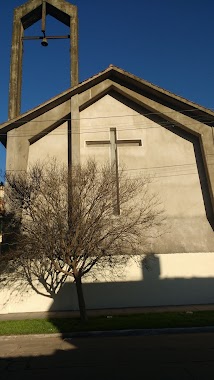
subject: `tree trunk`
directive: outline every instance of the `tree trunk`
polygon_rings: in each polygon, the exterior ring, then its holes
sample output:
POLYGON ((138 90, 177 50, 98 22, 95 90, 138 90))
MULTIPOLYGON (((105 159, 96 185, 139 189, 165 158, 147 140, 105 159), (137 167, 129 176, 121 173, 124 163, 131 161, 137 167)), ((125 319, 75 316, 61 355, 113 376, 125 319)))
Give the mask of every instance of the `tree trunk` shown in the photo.
POLYGON ((79 308, 80 312, 80 315, 81 321, 86 322, 88 319, 86 310, 84 297, 82 285, 82 279, 80 275, 76 277, 75 276, 76 287, 78 299, 79 308))

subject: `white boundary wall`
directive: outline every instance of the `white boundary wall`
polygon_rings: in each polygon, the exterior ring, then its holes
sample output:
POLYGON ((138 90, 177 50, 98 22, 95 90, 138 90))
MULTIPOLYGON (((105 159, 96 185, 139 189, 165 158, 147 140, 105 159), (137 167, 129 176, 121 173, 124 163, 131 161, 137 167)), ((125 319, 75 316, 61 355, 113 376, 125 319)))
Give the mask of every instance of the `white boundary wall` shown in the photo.
MULTIPOLYGON (((214 252, 212 253, 192 253, 155 255, 148 260, 149 270, 142 266, 142 258, 139 258, 138 263, 131 261, 124 270, 122 276, 113 278, 105 273, 105 279, 101 275, 96 282, 92 282, 89 278, 84 281, 84 290, 87 309, 136 307, 147 306, 170 305, 201 304, 209 304, 214 303, 214 252)), ((20 312, 30 312, 54 310, 78 310, 75 286, 72 282, 66 282, 54 299, 38 295, 30 287, 27 292, 26 290, 22 291, 17 287, 15 289, 1 288, 0 297, 0 314, 20 312)))

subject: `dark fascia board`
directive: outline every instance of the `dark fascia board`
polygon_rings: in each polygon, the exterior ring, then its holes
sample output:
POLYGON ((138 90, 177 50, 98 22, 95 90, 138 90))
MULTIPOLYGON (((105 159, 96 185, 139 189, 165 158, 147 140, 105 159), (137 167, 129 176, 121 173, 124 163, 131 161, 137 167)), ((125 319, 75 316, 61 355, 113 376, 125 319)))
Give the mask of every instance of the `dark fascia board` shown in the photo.
POLYGON ((203 115, 203 123, 207 124, 205 118, 209 126, 212 125, 214 118, 214 112, 201 106, 169 92, 169 91, 163 89, 133 75, 123 70, 111 65, 109 68, 86 80, 74 87, 67 90, 44 103, 12 120, 10 120, 0 125, 0 132, 5 133, 30 121, 44 113, 68 100, 73 96, 86 90, 107 79, 121 83, 125 86, 133 89, 137 92, 145 94, 149 97, 154 96, 159 99, 159 101, 168 105, 179 112, 189 109, 191 111, 187 116, 194 118, 200 122, 203 115))
POLYGON ((47 4, 47 14, 48 14, 64 24, 69 27, 70 27, 70 18, 71 16, 56 8, 52 5, 51 4, 47 4))
MULTIPOLYGON (((14 11, 18 18, 20 18, 24 29, 28 28, 41 19, 42 15, 42 0, 31 0, 26 3, 14 9, 14 11)), ((71 4, 64 0, 46 0, 47 8, 47 14, 48 14, 55 18, 59 21, 63 23, 67 26, 70 26, 70 18, 77 14, 77 7, 71 4)))
POLYGON ((7 140, 7 138, 6 134, 2 134, 1 136, 0 134, 0 144, 1 142, 6 149, 7 140))
POLYGON ((214 113, 213 111, 172 93, 153 84, 137 77, 118 68, 115 72, 114 76, 116 81, 119 80, 120 85, 123 81, 126 86, 139 93, 141 93, 150 98, 152 98, 158 102, 171 108, 174 110, 184 114, 187 116, 192 118, 209 126, 214 126, 214 113), (123 79, 125 74, 125 80, 123 79))
POLYGON ((97 75, 92 78, 90 78, 83 82, 63 92, 47 101, 32 109, 20 115, 15 118, 4 123, 0 124, 0 134, 9 132, 11 130, 21 126, 46 112, 63 103, 70 99, 71 97, 88 89, 99 83, 109 77, 107 72, 103 73, 97 75), (102 75, 102 77, 99 76, 102 75))
POLYGON ((42 11, 42 5, 41 5, 34 9, 27 14, 22 17, 21 20, 24 30, 28 28, 41 19, 42 11))

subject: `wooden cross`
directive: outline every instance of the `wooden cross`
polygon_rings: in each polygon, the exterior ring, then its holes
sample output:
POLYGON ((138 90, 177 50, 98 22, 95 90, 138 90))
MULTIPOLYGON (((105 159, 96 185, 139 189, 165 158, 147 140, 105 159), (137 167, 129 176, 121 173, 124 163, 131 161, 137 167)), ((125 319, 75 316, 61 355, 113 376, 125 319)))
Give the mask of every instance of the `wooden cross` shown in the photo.
POLYGON ((118 140, 117 137, 116 128, 110 128, 110 140, 104 140, 86 141, 86 145, 89 146, 98 146, 109 145, 111 150, 111 167, 116 170, 114 170, 115 184, 115 189, 113 197, 115 201, 113 206, 114 214, 119 215, 120 213, 119 189, 119 185, 118 166, 118 154, 117 149, 118 145, 121 146, 127 146, 125 145, 134 146, 142 146, 142 142, 141 139, 134 139, 118 140))

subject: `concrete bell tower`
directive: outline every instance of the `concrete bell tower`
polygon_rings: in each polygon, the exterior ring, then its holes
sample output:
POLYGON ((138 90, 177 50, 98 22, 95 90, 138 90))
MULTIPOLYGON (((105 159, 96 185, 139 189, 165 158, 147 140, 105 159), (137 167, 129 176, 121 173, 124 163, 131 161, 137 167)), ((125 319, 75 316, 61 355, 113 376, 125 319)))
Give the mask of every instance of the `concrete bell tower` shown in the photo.
POLYGON ((8 112, 9 120, 19 116, 20 112, 21 104, 22 76, 23 41, 26 39, 33 39, 31 40, 40 39, 44 47, 48 45, 48 39, 70 38, 70 76, 71 86, 74 86, 78 84, 78 26, 77 7, 63 0, 30 0, 14 10, 13 31, 11 55, 10 76, 9 105, 9 110, 8 112), (46 15, 50 15, 70 28, 70 35, 64 36, 46 36, 46 15), (28 28, 39 20, 41 19, 41 36, 24 37, 24 30, 28 28))

